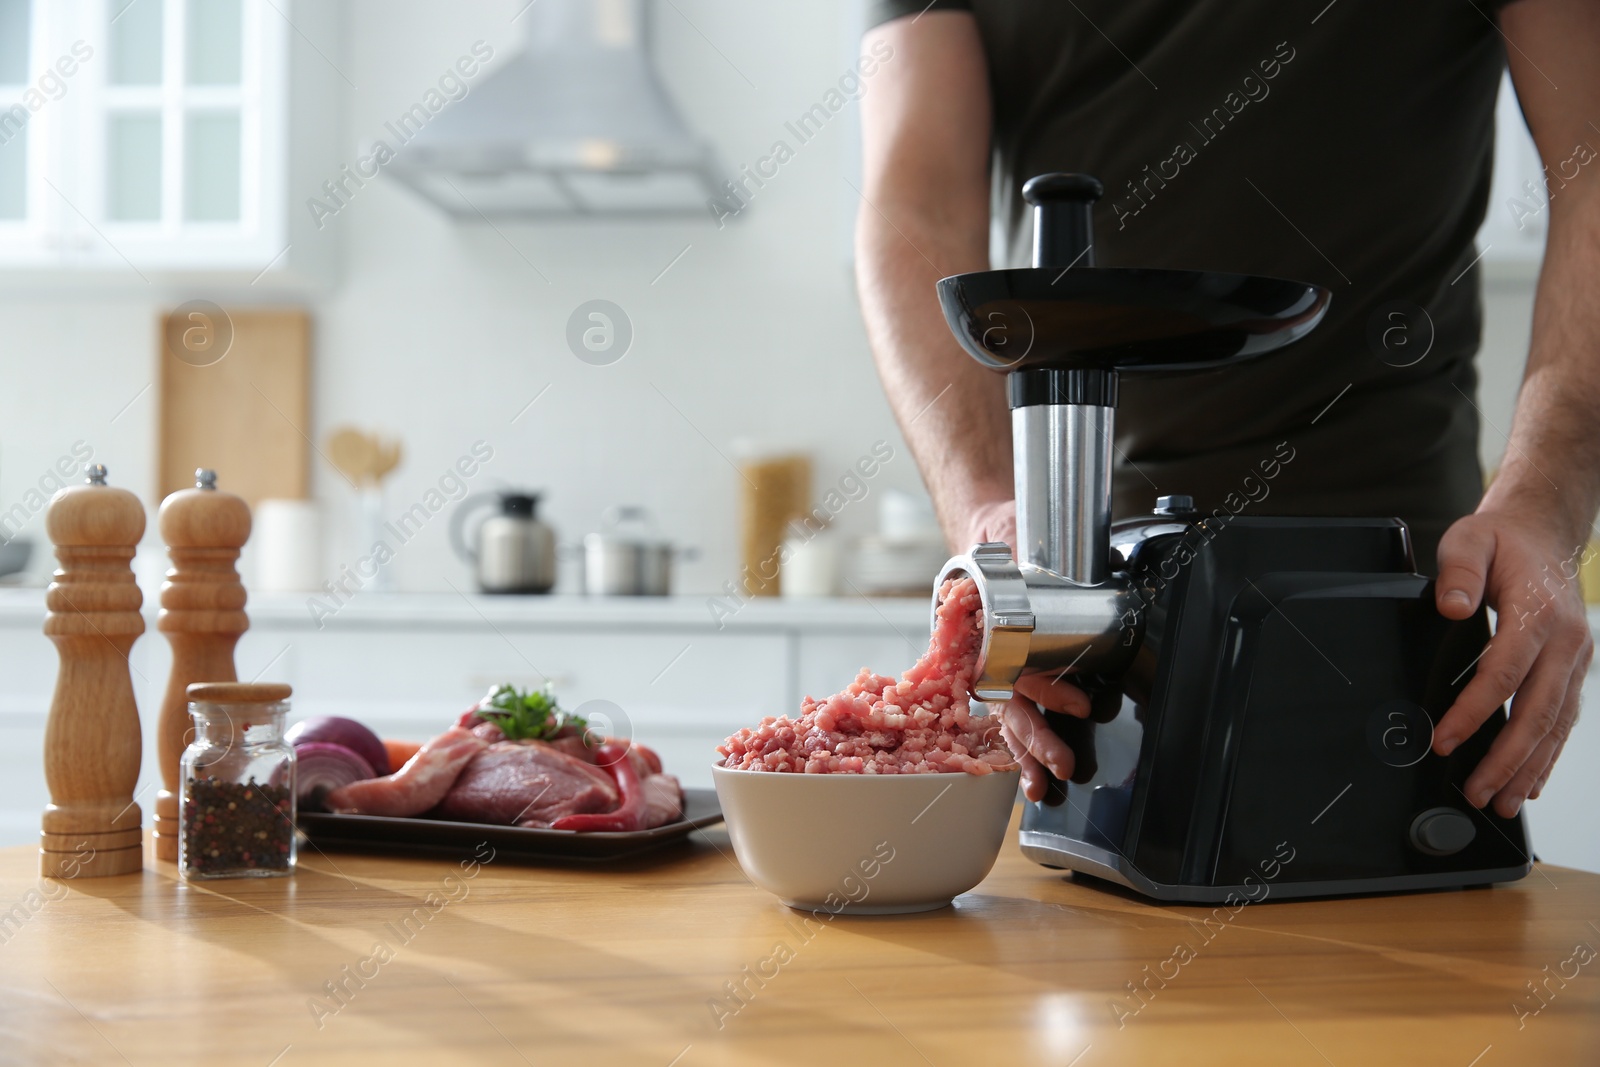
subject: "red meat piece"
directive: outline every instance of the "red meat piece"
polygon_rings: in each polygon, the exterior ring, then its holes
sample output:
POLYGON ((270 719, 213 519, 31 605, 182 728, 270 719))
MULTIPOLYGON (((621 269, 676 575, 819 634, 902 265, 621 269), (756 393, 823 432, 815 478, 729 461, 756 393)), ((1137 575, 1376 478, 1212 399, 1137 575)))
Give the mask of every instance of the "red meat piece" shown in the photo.
POLYGON ((434 812, 440 817, 454 820, 542 828, 564 815, 612 811, 621 800, 613 779, 602 770, 544 741, 504 741, 489 746, 466 767, 434 812))
POLYGON ((437 805, 445 796, 466 766, 488 747, 488 742, 465 729, 453 727, 429 741, 401 768, 388 776, 354 782, 329 792, 325 800, 326 807, 335 812, 400 817, 418 815, 437 805))

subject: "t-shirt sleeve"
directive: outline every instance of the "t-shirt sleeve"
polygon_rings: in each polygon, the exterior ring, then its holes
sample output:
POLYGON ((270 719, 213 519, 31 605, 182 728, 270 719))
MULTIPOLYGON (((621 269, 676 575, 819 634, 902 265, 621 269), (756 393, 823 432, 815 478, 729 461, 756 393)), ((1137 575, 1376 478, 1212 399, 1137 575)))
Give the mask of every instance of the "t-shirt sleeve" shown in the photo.
POLYGON ((971 11, 971 0, 907 0, 875 0, 868 7, 867 27, 871 28, 901 17, 916 16, 926 11, 971 11))

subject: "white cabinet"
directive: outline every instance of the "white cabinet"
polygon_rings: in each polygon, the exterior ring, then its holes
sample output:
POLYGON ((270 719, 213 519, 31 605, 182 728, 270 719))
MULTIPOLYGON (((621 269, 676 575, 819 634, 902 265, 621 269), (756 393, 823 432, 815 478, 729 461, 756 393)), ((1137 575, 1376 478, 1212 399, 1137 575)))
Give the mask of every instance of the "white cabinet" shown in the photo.
MULTIPOLYGON (((521 598, 416 594, 357 599, 320 628, 299 597, 251 597, 251 624, 234 657, 240 678, 289 682, 294 688, 292 720, 325 713, 357 718, 384 736, 420 741, 441 731, 493 684, 551 685, 563 706, 588 716, 601 729, 650 744, 687 786, 710 787, 715 745, 730 733, 770 715, 794 711, 804 693, 821 696, 847 686, 862 666, 895 674, 911 664, 927 642, 927 601, 751 602, 719 630, 701 598, 587 600, 575 597, 521 598)), ((43 728, 57 669, 54 647, 42 636, 43 590, 0 590, 0 847, 37 841, 39 814, 48 797, 42 771, 43 728)), ((170 668, 170 647, 156 629, 154 590, 145 589, 146 634, 134 644, 130 660, 146 743, 138 799, 148 811, 159 782, 153 733, 170 668)))
POLYGON ((563 707, 580 713, 605 733, 632 737, 655 748, 688 785, 709 785, 714 745, 735 729, 789 709, 789 634, 706 634, 687 632, 646 632, 622 627, 553 629, 502 625, 457 631, 361 629, 315 631, 287 630, 258 625, 241 644, 238 660, 241 672, 278 656, 265 676, 293 684, 295 718, 326 713, 356 718, 386 736, 422 740, 441 730, 496 683, 535 687, 550 682, 563 707))
MULTIPOLYGON (((565 707, 657 749, 687 785, 709 786, 715 745, 730 733, 761 718, 794 711, 804 694, 823 696, 846 686, 863 666, 896 674, 912 663, 927 642, 926 602, 753 603, 720 630, 700 599, 596 601, 579 598, 463 598, 407 594, 342 611, 319 630, 302 605, 285 600, 258 603, 236 659, 242 677, 258 673, 295 686, 295 717, 330 713, 356 718, 389 736, 422 739, 441 729, 495 684, 550 685, 565 707)), ((152 670, 165 677, 165 649, 153 649, 163 662, 152 670)))
POLYGON ((796 679, 796 699, 789 706, 798 708, 798 698, 806 696, 821 698, 838 691, 855 678, 861 668, 867 667, 880 674, 897 676, 912 665, 927 646, 927 619, 922 619, 920 627, 901 626, 904 636, 885 625, 880 633, 864 632, 846 635, 808 632, 800 636, 797 648, 796 679))
MULTIPOLYGON (((1600 777, 1594 770, 1600 763, 1600 664, 1592 665, 1585 682, 1579 720, 1541 796, 1525 806, 1531 844, 1536 855, 1553 863, 1600 873, 1600 777)), ((1592 632, 1600 621, 1591 608, 1590 623, 1592 632)))
POLYGON ((288 27, 286 17, 267 0, 0 0, 0 267, 105 268, 149 280, 150 272, 195 269, 262 270, 287 248, 288 27))

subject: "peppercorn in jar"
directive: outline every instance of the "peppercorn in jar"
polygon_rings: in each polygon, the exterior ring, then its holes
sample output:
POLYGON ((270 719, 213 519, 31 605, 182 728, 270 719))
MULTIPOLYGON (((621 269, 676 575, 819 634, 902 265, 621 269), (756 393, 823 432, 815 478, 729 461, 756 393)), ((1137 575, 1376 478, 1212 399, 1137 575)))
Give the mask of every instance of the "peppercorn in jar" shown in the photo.
POLYGON ((181 780, 179 869, 185 879, 282 876, 291 872, 295 863, 295 755, 283 736, 291 689, 289 685, 260 683, 196 683, 186 688, 195 736, 181 759, 181 780))

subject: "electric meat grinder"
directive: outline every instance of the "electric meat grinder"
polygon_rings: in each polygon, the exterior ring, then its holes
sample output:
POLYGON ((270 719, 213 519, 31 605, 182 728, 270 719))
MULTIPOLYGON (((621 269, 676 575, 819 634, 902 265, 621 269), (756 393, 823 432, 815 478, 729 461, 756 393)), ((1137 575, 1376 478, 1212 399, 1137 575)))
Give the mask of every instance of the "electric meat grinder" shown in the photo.
MULTIPOLYGON (((1119 375, 1215 370, 1277 350, 1313 330, 1328 308, 1329 292, 1297 281, 1200 271, 1097 268, 1090 212, 1102 186, 1086 175, 1046 174, 1029 180, 1022 193, 1034 211, 1034 267, 963 274, 937 282, 945 319, 968 354, 1006 376, 1012 417, 1018 547, 984 543, 947 562, 933 589, 950 577, 971 576, 981 595, 983 640, 975 696, 1003 702, 1021 674, 1069 675, 1094 695, 1094 721, 1045 716, 1078 754, 1078 772, 1024 812, 1020 846, 1036 863, 1104 878, 1156 899, 1211 902, 1478 885, 1524 877, 1532 866, 1523 821, 1472 808, 1461 788, 1507 719, 1502 708, 1447 758, 1431 753, 1432 729, 1467 683, 1489 637, 1486 612, 1456 623, 1436 612, 1432 581, 1416 573, 1408 529, 1398 518, 1266 518, 1243 506, 1200 513, 1187 496, 1163 496, 1152 515, 1111 523, 1112 430, 1119 375)), ((1285 457, 1264 445, 1262 471, 1285 457)))

